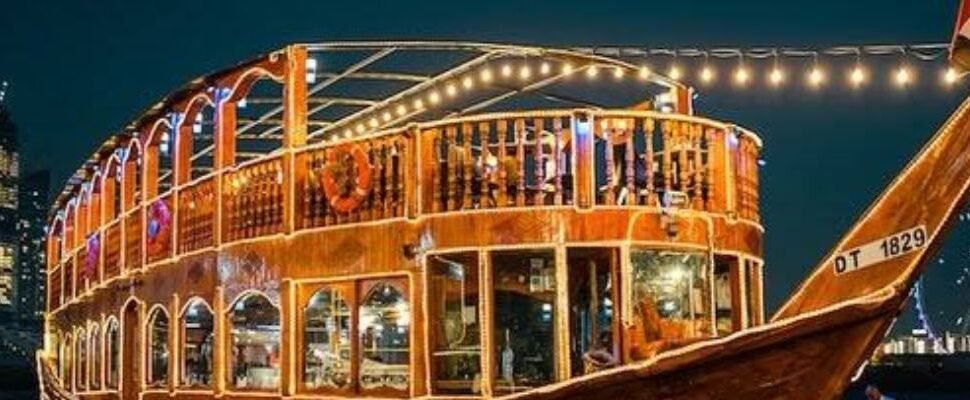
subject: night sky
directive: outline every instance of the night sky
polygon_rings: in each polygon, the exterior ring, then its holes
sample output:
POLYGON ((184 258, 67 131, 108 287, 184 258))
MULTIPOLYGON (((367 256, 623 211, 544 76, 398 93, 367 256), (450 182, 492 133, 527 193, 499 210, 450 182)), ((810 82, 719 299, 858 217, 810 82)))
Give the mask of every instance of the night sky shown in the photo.
MULTIPOLYGON (((7 102, 21 130, 26 168, 51 168, 57 188, 103 140, 168 92, 192 78, 291 43, 348 39, 455 39, 564 46, 586 45, 673 46, 825 46, 847 44, 946 42, 950 37, 957 0, 872 0, 792 2, 776 1, 640 1, 548 2, 494 0, 486 2, 355 1, 338 6, 327 0, 292 3, 247 0, 227 1, 43 1, 3 0, 0 4, 0 78, 11 81, 7 102)), ((770 314, 966 95, 968 84, 948 91, 938 84, 939 64, 921 64, 917 86, 905 92, 892 88, 885 78, 892 64, 874 62, 871 87, 857 91, 847 89, 841 71, 833 71, 829 89, 808 91, 798 82, 776 91, 757 86, 741 90, 721 86, 700 90, 699 114, 734 121, 759 132, 765 140, 766 165, 762 171, 762 211, 767 230, 767 294, 770 314)), ((970 230, 960 225, 944 250, 945 263, 933 265, 928 274, 929 305, 938 315, 938 328, 946 328, 970 306, 970 287, 954 283, 970 259, 970 230)), ((908 330, 912 322, 905 320, 899 326, 908 330)))

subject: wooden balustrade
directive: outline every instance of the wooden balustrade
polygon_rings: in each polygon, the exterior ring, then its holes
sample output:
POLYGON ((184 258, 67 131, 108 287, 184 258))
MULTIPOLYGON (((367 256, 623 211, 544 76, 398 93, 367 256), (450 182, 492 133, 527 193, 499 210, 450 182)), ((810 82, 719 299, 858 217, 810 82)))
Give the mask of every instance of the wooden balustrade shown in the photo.
POLYGON ((104 279, 107 280, 115 277, 119 275, 121 271, 121 253, 122 249, 121 242, 121 220, 118 219, 111 222, 105 230, 102 239, 103 253, 104 251, 103 269, 104 279))
POLYGON ((143 242, 142 219, 143 216, 140 209, 135 208, 135 211, 128 214, 124 217, 124 270, 128 271, 140 269, 143 261, 142 258, 143 251, 142 246, 143 242))
POLYGON ((223 241, 226 242, 282 232, 283 224, 283 164, 280 157, 273 157, 239 167, 223 175, 223 241))
POLYGON ((723 184, 723 178, 719 179, 713 155, 719 139, 724 133, 718 128, 705 123, 670 120, 658 121, 654 118, 614 117, 610 116, 599 120, 595 133, 596 141, 594 160, 596 176, 596 205, 658 205, 667 194, 677 194, 686 200, 684 207, 701 210, 715 210, 714 199, 715 185, 723 184))
POLYGON ((337 146, 306 151, 297 159, 305 163, 304 168, 298 168, 306 174, 297 178, 302 192, 297 202, 302 218, 297 224, 302 228, 308 228, 335 225, 345 223, 377 220, 403 216, 404 208, 404 170, 407 154, 404 137, 392 136, 342 144, 337 146), (348 209, 340 205, 344 200, 356 197, 356 206, 348 209), (334 196, 328 195, 325 181, 332 178, 334 196))
MULTIPOLYGON (((434 122, 373 137, 297 148, 292 154, 276 154, 235 166, 183 185, 152 201, 134 205, 124 216, 100 230, 102 251, 101 279, 110 279, 127 271, 142 268, 143 259, 155 264, 173 256, 216 246, 216 229, 221 223, 221 243, 286 232, 284 207, 293 207, 295 230, 393 218, 416 215, 479 209, 572 205, 591 188, 593 193, 583 199, 595 199, 594 206, 658 206, 668 194, 676 194, 687 208, 734 215, 745 220, 758 221, 758 139, 738 128, 712 121, 680 115, 635 111, 587 111, 583 118, 593 121, 592 138, 575 136, 572 111, 546 111, 526 113, 485 115, 434 122), (285 204, 284 174, 293 174, 293 204, 285 204), (222 185, 221 214, 217 212, 217 184, 222 185)), ((82 292, 90 283, 79 272, 86 260, 85 239, 71 237, 78 228, 71 225, 77 218, 69 217, 64 231, 65 256, 74 256, 62 264, 65 300, 70 297, 77 279, 82 292)))
POLYGON ((180 254, 212 246, 215 238, 215 209, 216 203, 214 178, 210 177, 197 182, 179 191, 178 223, 178 250, 180 254))
POLYGON ((424 188, 422 210, 427 213, 477 209, 572 204, 571 152, 568 116, 481 120, 443 124, 421 131, 422 161, 421 178, 431 183, 424 188))

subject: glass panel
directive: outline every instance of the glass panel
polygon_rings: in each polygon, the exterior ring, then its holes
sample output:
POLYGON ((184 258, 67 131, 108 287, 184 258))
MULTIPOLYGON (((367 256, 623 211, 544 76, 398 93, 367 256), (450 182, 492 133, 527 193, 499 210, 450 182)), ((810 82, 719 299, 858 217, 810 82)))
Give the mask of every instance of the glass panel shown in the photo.
POLYGON ((62 345, 61 352, 61 380, 65 385, 67 389, 71 389, 72 385, 72 380, 71 375, 73 362, 72 351, 72 339, 69 334, 62 345))
POLYGON ((90 378, 89 380, 92 389, 100 389, 101 368, 101 364, 102 355, 100 349, 100 343, 98 333, 100 330, 96 324, 92 329, 89 340, 91 352, 90 356, 91 360, 90 378))
POLYGON ((149 340, 150 356, 150 365, 148 379, 149 386, 162 387, 166 385, 168 377, 168 362, 169 358, 168 343, 168 329, 169 323, 168 316, 160 310, 156 310, 153 314, 150 320, 150 336, 149 340))
POLYGON ((76 345, 77 349, 77 366, 75 379, 77 383, 77 387, 80 389, 86 389, 87 367, 87 343, 85 339, 85 333, 82 329, 77 335, 76 345))
POLYGON ((734 314, 733 310, 734 288, 732 284, 736 279, 732 279, 732 270, 737 271, 737 258, 733 256, 717 255, 715 257, 714 282, 714 300, 715 298, 716 327, 718 335, 725 335, 734 331, 734 314))
POLYGON ((338 289, 321 289, 310 299, 304 313, 305 317, 304 336, 304 383, 307 389, 327 388, 344 389, 351 385, 351 311, 346 302, 344 294, 338 289))
POLYGON ((632 279, 632 310, 634 321, 630 346, 631 356, 635 360, 648 358, 660 351, 689 343, 692 339, 708 335, 712 332, 710 316, 710 284, 706 258, 703 254, 634 249, 631 253, 632 279))
POLYGON ((280 320, 279 311, 265 296, 253 294, 238 300, 234 305, 230 316, 232 337, 232 370, 231 368, 233 386, 237 388, 250 389, 276 389, 279 385, 280 359, 280 320))
POLYGON ((616 291, 614 271, 618 269, 618 249, 568 249, 568 270, 569 306, 571 374, 577 376, 613 367, 619 365, 619 355, 616 338, 616 320, 614 316, 614 302, 616 291))
POLYGON ((109 326, 106 335, 106 346, 108 353, 108 357, 106 366, 107 370, 106 378, 107 380, 106 384, 108 388, 118 388, 119 368, 119 354, 120 348, 119 343, 119 331, 117 322, 112 322, 109 326))
POLYGON ((554 331, 556 287, 554 250, 495 251, 491 256, 494 272, 493 280, 494 300, 494 326, 493 337, 495 357, 498 367, 493 387, 496 393, 503 394, 521 391, 551 383, 555 380, 555 348, 554 331))
MULTIPOLYGON (((362 389, 367 390, 386 388, 401 391, 407 390, 409 386, 409 369, 410 365, 409 350, 410 311, 403 286, 385 281, 374 283, 363 299, 359 309, 359 324, 361 356, 360 375, 360 384, 362 389)), ((369 285, 365 281, 364 288, 369 285)))
POLYGON ((478 315, 479 299, 479 270, 478 253, 470 252, 466 253, 430 256, 429 261, 429 274, 428 283, 430 323, 433 341, 432 366, 434 378, 432 382, 434 394, 479 394, 481 389, 481 360, 480 327, 478 315))
POLYGON ((212 313, 206 303, 200 300, 194 300, 184 314, 183 333, 184 340, 183 359, 184 366, 182 378, 182 384, 187 386, 208 387, 211 383, 212 373, 213 351, 214 336, 213 331, 214 326, 212 313))

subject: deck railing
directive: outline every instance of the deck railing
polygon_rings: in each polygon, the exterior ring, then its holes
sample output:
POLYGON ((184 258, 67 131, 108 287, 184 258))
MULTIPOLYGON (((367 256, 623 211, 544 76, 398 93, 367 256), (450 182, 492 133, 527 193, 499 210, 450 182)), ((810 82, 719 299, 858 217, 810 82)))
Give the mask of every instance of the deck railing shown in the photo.
MULTIPOLYGON (((332 141, 276 151, 192 180, 148 201, 137 203, 116 219, 93 231, 100 236, 101 264, 89 287, 79 286, 78 295, 103 281, 185 254, 263 236, 366 221, 407 218, 476 209, 568 206, 589 209, 599 207, 658 207, 670 203, 758 223, 758 154, 761 144, 756 135, 732 125, 686 115, 632 110, 554 110, 478 115, 414 125, 361 138, 332 141), (336 191, 339 197, 356 197, 349 207, 331 195, 336 191)), ((58 274, 67 304, 86 259, 85 240, 65 238, 65 247, 58 274)), ((52 302, 54 309, 64 305, 52 302)))

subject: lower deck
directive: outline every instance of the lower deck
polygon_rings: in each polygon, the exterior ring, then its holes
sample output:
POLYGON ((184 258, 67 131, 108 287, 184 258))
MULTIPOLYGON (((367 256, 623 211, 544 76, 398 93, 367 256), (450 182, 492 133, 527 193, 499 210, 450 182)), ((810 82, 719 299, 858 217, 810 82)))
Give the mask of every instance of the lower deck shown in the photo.
POLYGON ((159 267, 117 283, 88 300, 117 304, 118 310, 91 317, 63 311, 57 315, 48 348, 64 388, 82 398, 203 398, 289 398, 305 396, 385 397, 454 396, 490 397, 516 393, 655 356, 658 352, 726 334, 762 323, 762 265, 758 257, 674 244, 664 246, 618 242, 502 245, 425 251, 414 255, 415 263, 390 271, 277 280, 262 256, 229 252, 180 261, 180 265, 159 267), (150 291, 168 293, 161 302, 141 294, 150 291), (211 295, 197 288, 215 285, 211 295))

